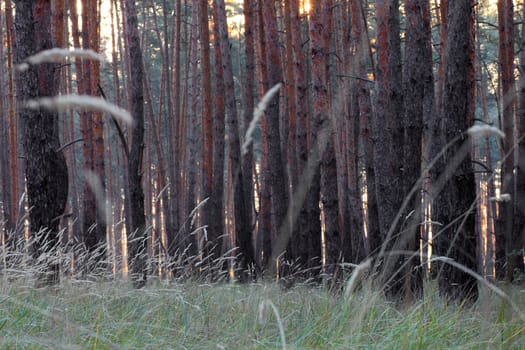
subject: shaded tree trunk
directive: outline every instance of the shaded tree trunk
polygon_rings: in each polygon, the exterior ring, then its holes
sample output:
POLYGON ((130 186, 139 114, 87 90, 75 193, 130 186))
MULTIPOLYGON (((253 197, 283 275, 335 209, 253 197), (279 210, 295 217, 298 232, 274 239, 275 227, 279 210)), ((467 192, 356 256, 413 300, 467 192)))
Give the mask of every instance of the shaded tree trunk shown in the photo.
MULTIPOLYGON (((299 1, 291 0, 291 21, 294 61, 294 67, 296 94, 296 125, 295 156, 297 160, 297 175, 302 174, 297 180, 294 193, 293 204, 299 207, 297 223, 297 236, 293 236, 292 241, 293 246, 296 250, 294 257, 307 268, 314 268, 318 271, 321 264, 321 227, 319 211, 319 178, 318 153, 313 144, 312 137, 311 117, 309 105, 308 81, 307 72, 308 66, 303 47, 304 37, 299 8, 299 1), (306 191, 306 197, 302 202, 295 198, 300 191, 306 191)), ((315 271, 310 270, 306 277, 315 271)))
POLYGON ((128 160, 128 182, 130 197, 130 206, 131 212, 128 245, 130 271, 135 287, 141 287, 145 284, 146 264, 146 221, 144 209, 144 193, 142 187, 142 163, 144 147, 144 118, 143 61, 138 26, 137 11, 133 0, 125 0, 125 17, 127 25, 126 36, 129 55, 130 75, 129 80, 131 108, 131 113, 134 121, 134 125, 131 132, 132 136, 130 151, 130 156, 128 160))
POLYGON ((376 17, 378 22, 377 43, 377 63, 375 72, 376 80, 376 105, 374 127, 374 156, 376 187, 375 192, 378 208, 379 229, 382 245, 379 257, 383 263, 380 281, 387 295, 392 298, 400 298, 402 291, 402 266, 403 262, 396 250, 403 249, 401 231, 402 215, 400 211, 403 198, 403 142, 404 134, 402 114, 403 106, 403 99, 401 85, 396 82, 402 82, 399 18, 399 0, 377 0, 376 5, 376 17))
MULTIPOLYGON (((284 225, 287 225, 286 216, 288 201, 287 177, 286 177, 284 160, 281 148, 280 101, 279 96, 275 96, 270 102, 266 110, 266 114, 267 128, 266 132, 268 151, 268 160, 266 172, 270 176, 264 180, 270 181, 271 191, 272 230, 271 238, 274 243, 284 225)), ((265 37, 268 83, 269 89, 282 81, 282 68, 279 49, 279 39, 274 0, 262 0, 262 11, 265 37)), ((272 247, 272 256, 277 256, 287 248, 287 241, 283 247, 272 247)), ((271 261, 268 263, 275 263, 271 261)))
MULTIPOLYGON (((59 266, 56 248, 59 242, 58 237, 59 220, 65 209, 67 197, 68 179, 67 167, 64 156, 60 150, 60 142, 58 132, 58 113, 44 110, 31 110, 21 106, 19 113, 23 129, 23 143, 26 156, 26 175, 28 199, 30 210, 29 217, 33 239, 33 252, 35 259, 43 256, 47 269, 46 273, 41 277, 41 282, 45 284, 57 283, 59 278, 59 266)), ((33 1, 21 1, 15 1, 16 7, 16 42, 15 61, 20 63, 26 58, 42 50, 50 49, 54 46, 51 30, 51 9, 50 2, 45 0, 33 1)), ((30 67, 27 71, 18 73, 17 82, 17 94, 20 100, 20 106, 30 99, 55 95, 57 91, 54 82, 54 64, 42 64, 37 67, 30 67)))
POLYGON ((11 0, 5 0, 6 42, 7 84, 7 94, 8 110, 7 114, 9 119, 9 145, 10 187, 10 197, 11 201, 9 205, 9 215, 6 221, 7 228, 15 229, 18 220, 17 215, 20 183, 18 151, 19 147, 19 126, 15 117, 15 90, 13 72, 13 50, 16 37, 15 36, 11 0))
MULTIPOLYGON (((242 90, 243 108, 244 129, 241 134, 245 134, 253 116, 255 93, 256 89, 255 82, 256 77, 255 60, 255 16, 254 12, 256 8, 255 2, 250 0, 244 0, 243 12, 245 21, 244 26, 245 54, 245 60, 246 64, 242 90)), ((247 221, 252 228, 254 225, 254 205, 253 166, 254 162, 253 149, 253 145, 250 145, 247 152, 242 154, 242 165, 243 169, 242 173, 244 184, 244 190, 246 199, 245 202, 247 206, 247 221)))
POLYGON ((255 255, 252 241, 250 215, 250 204, 246 202, 248 197, 245 195, 243 168, 241 161, 239 118, 236 106, 234 84, 233 70, 226 18, 226 14, 225 5, 223 0, 215 0, 217 3, 217 10, 222 56, 225 90, 227 117, 227 124, 229 156, 232 174, 234 215, 235 226, 236 244, 239 249, 239 268, 241 275, 239 276, 241 281, 246 280, 245 272, 255 266, 255 255))
POLYGON ((334 134, 334 126, 331 120, 328 90, 328 59, 330 40, 332 2, 313 1, 312 6, 312 12, 310 20, 310 46, 312 61, 312 80, 313 90, 312 95, 313 107, 316 129, 317 145, 320 157, 320 188, 322 208, 324 216, 324 233, 326 249, 326 272, 330 275, 334 275, 337 271, 337 265, 340 261, 341 247, 341 232, 338 219, 338 195, 336 177, 337 179, 337 170, 333 138, 334 134))
MULTIPOLYGON (((518 161, 516 174, 517 184, 516 201, 514 225, 514 244, 512 251, 516 256, 515 260, 510 264, 522 274, 525 273, 525 268, 523 265, 523 257, 525 254, 525 24, 522 22, 521 33, 521 48, 519 65, 520 79, 518 100, 517 123, 518 127, 517 134, 519 142, 518 145, 518 161)), ((525 18, 525 5, 522 8, 522 18, 525 18)), ((514 275, 509 277, 517 277, 514 275)), ((515 270, 510 272, 515 273, 515 270)))
POLYGON ((408 219, 404 234, 405 250, 415 253, 408 259, 404 274, 405 282, 405 296, 409 298, 421 296, 422 290, 422 270, 419 266, 420 224, 422 217, 422 204, 421 194, 422 176, 421 172, 422 166, 422 150, 423 116, 431 114, 433 110, 434 88, 432 65, 431 30, 430 25, 430 5, 428 0, 407 0, 405 5, 407 16, 406 43, 405 47, 404 96, 405 101, 404 128, 404 135, 403 174, 404 181, 403 186, 404 198, 411 197, 405 212, 408 219))
POLYGON ((515 159, 516 148, 515 141, 515 110, 516 94, 514 72, 514 47, 513 0, 499 0, 498 5, 499 53, 499 62, 501 74, 501 94, 503 123, 502 127, 506 136, 503 142, 503 152, 507 158, 503 158, 502 171, 502 193, 509 193, 512 199, 501 203, 501 211, 497 229, 497 246, 504 247, 505 255, 505 280, 511 282, 514 278, 515 270, 523 272, 523 255, 521 237, 521 227, 515 222, 519 209, 518 203, 520 199, 516 191, 517 177, 515 159))
MULTIPOLYGON (((260 262, 260 266, 264 267, 268 266, 272 253, 272 238, 271 189, 270 176, 268 164, 268 120, 265 114, 261 121, 261 152, 259 164, 259 191, 258 195, 259 199, 259 209, 257 227, 257 255, 260 262)), ((268 78, 265 33, 266 30, 263 19, 263 1, 258 1, 257 15, 256 50, 256 55, 257 91, 261 97, 268 89, 268 78)))
MULTIPOLYGON (((442 224, 433 228, 433 254, 451 258, 458 263, 472 270, 477 271, 476 247, 477 241, 475 233, 475 202, 476 196, 475 181, 470 153, 471 144, 464 134, 473 121, 474 91, 475 91, 473 50, 474 40, 473 11, 474 1, 454 1, 449 4, 448 31, 448 44, 446 50, 446 77, 443 94, 442 110, 435 118, 433 127, 440 129, 442 140, 435 140, 431 156, 432 160, 445 145, 451 143, 430 173, 433 182, 432 187, 433 202, 432 213, 432 220, 442 224)), ((432 269, 437 269, 440 292, 448 298, 462 300, 475 300, 478 294, 476 278, 447 263, 438 262, 432 269)))
MULTIPOLYGON (((223 236, 225 219, 224 210, 225 203, 224 198, 224 182, 225 160, 225 117, 226 113, 225 100, 225 90, 220 28, 219 8, 220 4, 215 1, 213 3, 213 17, 214 21, 213 26, 214 48, 213 52, 214 60, 214 79, 213 79, 215 95, 215 110, 213 120, 213 139, 214 143, 213 148, 213 192, 211 197, 212 215, 212 220, 210 223, 210 231, 214 231, 214 237, 219 238, 223 236)), ((213 244, 222 244, 223 239, 222 238, 213 244)), ((220 247, 216 247, 217 254, 219 252, 220 247)))

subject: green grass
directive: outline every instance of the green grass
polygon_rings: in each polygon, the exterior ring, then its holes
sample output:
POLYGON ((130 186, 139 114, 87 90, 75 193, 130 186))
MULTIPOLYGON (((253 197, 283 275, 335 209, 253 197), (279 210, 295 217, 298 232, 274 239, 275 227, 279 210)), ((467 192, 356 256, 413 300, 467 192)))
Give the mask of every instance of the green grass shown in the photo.
MULTIPOLYGON (((285 347, 289 349, 525 349, 525 323, 501 299, 488 291, 484 291, 479 301, 471 307, 452 306, 443 302, 435 292, 427 292, 423 301, 406 308, 396 307, 373 293, 360 291, 349 299, 317 287, 297 286, 285 291, 276 284, 255 284, 251 285, 182 283, 169 285, 158 284, 136 291, 127 284, 116 282, 84 282, 65 279, 59 287, 35 289, 19 281, 14 283, 0 282, 0 349, 281 349, 285 347)), ((525 309, 525 291, 514 286, 511 297, 516 304, 525 309)), ((430 284, 427 290, 435 290, 430 284)))

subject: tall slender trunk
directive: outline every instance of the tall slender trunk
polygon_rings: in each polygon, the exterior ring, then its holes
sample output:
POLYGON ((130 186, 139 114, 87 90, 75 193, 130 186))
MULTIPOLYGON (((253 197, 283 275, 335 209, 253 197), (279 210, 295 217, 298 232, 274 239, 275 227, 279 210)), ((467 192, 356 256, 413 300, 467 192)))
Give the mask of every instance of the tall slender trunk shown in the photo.
MULTIPOLYGON (((243 10, 245 22, 244 24, 245 58, 246 65, 245 69, 244 82, 242 90, 244 128, 240 134, 245 134, 253 116, 255 95, 256 88, 255 83, 256 76, 255 59, 255 13, 256 5, 254 1, 248 0, 244 0, 244 5, 243 10)), ((243 169, 242 174, 243 178, 247 209, 247 221, 252 227, 254 224, 254 205, 253 166, 254 162, 253 149, 253 145, 250 145, 247 152, 243 153, 241 162, 243 169)), ((241 137, 242 141, 245 138, 241 137)))
MULTIPOLYGON (((200 40, 201 90, 202 98, 201 108, 202 118, 202 176, 201 199, 210 198, 211 203, 204 205, 201 212, 203 225, 209 225, 213 219, 211 216, 213 203, 214 199, 211 198, 213 191, 213 117, 212 91, 211 80, 210 45, 210 40, 208 14, 208 0, 200 0, 199 5, 199 22, 200 40)), ((208 230, 208 240, 205 244, 204 248, 204 257, 212 261, 220 256, 220 251, 222 246, 217 240, 221 233, 208 230)))
POLYGON ((7 227, 15 228, 18 220, 17 216, 19 193, 19 185, 20 181, 19 170, 19 155, 18 153, 19 135, 17 119, 15 117, 15 90, 13 72, 13 54, 12 50, 15 46, 15 33, 13 19, 11 0, 5 0, 6 41, 7 81, 7 97, 8 107, 9 129, 9 140, 10 150, 9 154, 10 176, 10 191, 11 199, 9 215, 7 222, 7 227))
MULTIPOLYGON (((475 181, 470 154, 471 144, 464 134, 473 121, 475 81, 474 82, 473 36, 474 32, 473 15, 474 0, 469 1, 455 1, 450 3, 448 22, 448 44, 446 50, 446 78, 444 86, 442 106, 443 110, 436 115, 434 127, 438 127, 441 133, 442 141, 434 139, 431 160, 442 151, 445 145, 450 144, 435 166, 430 171, 433 198, 432 221, 443 224, 433 226, 433 254, 450 258, 475 272, 478 268, 476 255, 477 239, 475 233, 475 204, 476 196, 475 181)), ((439 262, 432 268, 437 272, 440 292, 446 297, 461 300, 474 300, 478 297, 477 282, 473 276, 447 263, 439 262)))
MULTIPOLYGON (((267 173, 269 174, 268 180, 271 186, 272 228, 272 241, 275 241, 281 231, 288 223, 286 220, 286 214, 288 202, 287 198, 288 196, 287 181, 281 146, 280 125, 280 101, 279 96, 275 96, 270 102, 266 110, 267 129, 268 155, 267 173)), ((279 47, 279 39, 274 0, 262 0, 263 8, 262 12, 265 31, 265 38, 267 60, 268 84, 270 88, 274 86, 282 81, 282 68, 279 47)), ((272 247, 272 256, 277 256, 286 250, 287 243, 282 247, 272 247)))
POLYGON ((142 164, 144 145, 144 93, 143 88, 144 70, 136 7, 133 0, 125 0, 125 16, 127 25, 126 36, 129 51, 130 79, 131 112, 134 122, 130 152, 130 156, 128 160, 128 170, 131 213, 130 234, 128 241, 129 249, 130 270, 135 286, 140 287, 145 284, 146 264, 145 248, 146 240, 146 222, 144 208, 144 192, 142 188, 142 164))
MULTIPOLYGON (((272 239, 271 235, 272 227, 271 202, 271 193, 270 170, 268 164, 268 119, 266 113, 261 122, 261 152, 259 166, 259 208, 257 229, 258 227, 257 238, 258 245, 257 253, 258 259, 263 267, 268 265, 272 254, 272 239)), ((263 2, 258 0, 257 17, 256 59, 257 87, 257 91, 262 97, 268 88, 268 78, 265 33, 266 30, 263 19, 263 2)))
MULTIPOLYGON (((67 198, 68 182, 67 167, 64 156, 60 148, 60 142, 58 132, 58 113, 44 110, 30 110, 24 107, 20 109, 19 114, 23 128, 23 143, 26 156, 26 173, 28 201, 30 209, 29 218, 34 240, 33 245, 33 253, 35 258, 44 258, 46 270, 40 281, 45 284, 57 283, 59 279, 59 262, 55 259, 58 242, 59 220, 65 209, 67 198)), ((16 1, 16 13, 15 22, 17 35, 16 40, 15 61, 20 64, 26 58, 42 50, 51 49, 54 45, 51 30, 51 7, 49 1, 38 0, 33 2, 25 1, 16 1)), ((30 67, 26 72, 18 72, 17 81, 17 93, 21 107, 27 99, 49 96, 53 96, 57 93, 54 76, 55 64, 42 64, 37 67, 30 67)))
POLYGON ((240 259, 239 262, 241 273, 241 280, 247 279, 243 272, 244 270, 252 268, 255 264, 255 255, 252 243, 251 226, 249 219, 250 204, 246 202, 247 198, 244 187, 243 168, 241 162, 241 155, 239 131, 239 117, 236 106, 233 74, 233 70, 226 18, 226 13, 224 0, 215 0, 217 3, 217 10, 219 28, 221 43, 222 59, 225 87, 229 149, 229 153, 231 165, 233 189, 234 193, 234 208, 236 243, 239 248, 240 259))
POLYGON ((331 275, 336 274, 341 252, 341 232, 338 219, 338 194, 336 178, 337 178, 337 168, 334 147, 334 126, 331 119, 328 90, 328 65, 331 23, 331 1, 324 2, 317 0, 311 3, 312 9, 309 31, 310 35, 310 48, 312 60, 312 82, 313 90, 312 95, 314 116, 316 125, 316 142, 320 157, 320 190, 323 216, 324 220, 324 237, 326 248, 326 272, 331 275))
MULTIPOLYGON (((296 94, 296 139, 294 145, 298 178, 294 188, 293 196, 293 205, 298 207, 296 230, 292 238, 293 247, 296 251, 294 255, 298 262, 308 268, 318 267, 321 262, 321 242, 319 211, 319 169, 317 165, 318 155, 309 154, 313 147, 311 137, 311 130, 307 71, 308 67, 303 46, 303 27, 300 15, 298 0, 290 0, 292 41, 294 60, 294 70, 296 94), (296 197, 300 191, 306 191, 305 199, 299 202, 296 197), (312 173, 310 181, 306 181, 308 177, 298 175, 308 173, 311 168, 312 173), (312 164, 309 169, 309 163, 312 164)), ((292 171, 290 177, 293 182, 294 175, 292 171)))
POLYGON ((379 258, 383 261, 380 283, 389 297, 398 298, 402 290, 401 276, 403 263, 395 251, 403 248, 400 232, 403 218, 400 212, 403 196, 403 177, 402 170, 404 133, 402 120, 403 100, 401 84, 395 83, 402 81, 399 17, 399 0, 376 0, 376 16, 378 28, 377 37, 377 63, 375 72, 376 76, 376 106, 374 122, 374 157, 376 184, 376 189, 375 193, 378 206, 379 230, 381 237, 382 245, 379 258))
MULTIPOLYGON (((513 257, 510 263, 514 268, 523 274, 525 270, 523 259, 525 252, 525 161, 525 24, 522 22, 521 33, 521 51, 519 59, 519 64, 520 80, 518 93, 517 130, 517 137, 519 141, 518 146, 518 161, 516 173, 516 186, 517 190, 516 195, 516 201, 513 240, 514 243, 510 252, 513 257)), ((522 19, 525 14, 525 6, 522 7, 522 19)), ((511 279, 517 276, 509 276, 511 279)))
POLYGON ((513 0, 498 0, 499 56, 499 61, 501 72, 501 94, 503 123, 502 127, 506 136, 503 142, 503 152, 506 157, 502 162, 502 192, 511 194, 511 200, 501 203, 501 211, 497 232, 499 240, 498 246, 504 246, 505 256, 505 279, 511 282, 514 278, 514 270, 523 271, 523 256, 521 240, 521 228, 514 221, 518 210, 518 197, 516 191, 515 155, 517 151, 515 144, 515 124, 516 120, 515 113, 516 91, 514 73, 514 31, 513 0))
POLYGON ((404 233, 405 250, 415 252, 409 257, 405 271, 405 297, 421 296, 422 288, 422 270, 418 268, 419 262, 420 226, 423 211, 421 195, 422 176, 421 172, 423 123, 423 116, 431 114, 433 109, 434 89, 433 81, 430 18, 430 5, 428 0, 407 0, 405 6, 407 13, 407 28, 406 33, 404 77, 403 85, 405 102, 404 127, 404 135, 403 174, 404 181, 403 186, 404 198, 410 199, 405 214, 408 218, 404 233))
POLYGON ((181 31, 182 23, 182 5, 181 0, 175 0, 175 30, 173 50, 173 115, 168 117, 172 121, 167 123, 170 128, 168 144, 169 156, 168 155, 170 188, 169 195, 169 212, 166 213, 168 218, 166 222, 167 244, 170 257, 174 257, 177 245, 175 241, 176 233, 180 226, 179 217, 180 205, 177 196, 180 192, 180 166, 183 164, 180 156, 179 137, 181 130, 181 125, 183 118, 181 112, 181 87, 182 83, 181 70, 181 59, 182 35, 181 31))

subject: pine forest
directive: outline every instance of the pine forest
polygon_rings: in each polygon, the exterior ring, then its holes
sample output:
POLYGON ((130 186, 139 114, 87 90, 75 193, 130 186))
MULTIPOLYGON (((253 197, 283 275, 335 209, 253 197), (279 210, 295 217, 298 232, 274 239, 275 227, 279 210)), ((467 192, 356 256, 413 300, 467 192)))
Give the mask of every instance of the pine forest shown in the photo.
POLYGON ((131 283, 136 289, 155 283, 194 281, 205 283, 279 283, 285 290, 299 284, 341 292, 351 278, 353 290, 365 278, 390 301, 407 305, 421 299, 430 280, 444 299, 459 303, 475 303, 480 295, 480 283, 518 285, 525 280, 525 7, 523 1, 503 0, 80 0, 2 0, 0 7, 0 183, 1 276, 7 280, 16 271, 37 266, 32 277, 36 286, 53 286, 71 278, 88 279, 94 276, 131 283))

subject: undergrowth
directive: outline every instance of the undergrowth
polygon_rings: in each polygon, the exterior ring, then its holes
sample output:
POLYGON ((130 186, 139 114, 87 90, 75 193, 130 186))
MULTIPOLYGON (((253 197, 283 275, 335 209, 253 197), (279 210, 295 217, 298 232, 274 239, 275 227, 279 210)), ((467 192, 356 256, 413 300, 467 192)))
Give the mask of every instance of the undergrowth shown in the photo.
MULTIPOLYGON (((525 349, 525 324, 503 301, 488 290, 484 290, 476 304, 469 306, 452 306, 441 299, 431 283, 427 285, 425 297, 414 305, 403 307, 393 305, 366 287, 347 297, 316 286, 298 285, 285 290, 276 283, 254 284, 221 283, 203 284, 188 281, 183 283, 152 283, 139 291, 126 282, 108 281, 89 282, 85 280, 63 279, 60 285, 38 289, 19 280, 8 282, 4 278, 0 286, 0 348, 7 349, 344 349, 525 349)), ((508 292, 518 305, 525 305, 525 292, 516 287, 508 292)))
MULTIPOLYGON (((179 275, 165 282, 152 277, 143 289, 133 288, 133 284, 111 274, 109 264, 93 258, 94 253, 58 246, 52 255, 31 256, 27 242, 21 240, 9 247, 4 246, 1 253, 0 280, 0 349, 517 349, 525 349, 525 289, 516 285, 495 286, 480 279, 480 297, 473 305, 455 305, 440 298, 437 286, 431 281, 426 281, 423 299, 409 305, 396 305, 386 300, 365 272, 370 267, 368 261, 355 267, 352 276, 346 276, 347 284, 342 288, 328 288, 327 283, 279 283, 269 281, 243 284, 225 281, 210 283, 211 278, 192 278, 186 267, 198 268, 198 259, 169 262, 169 267, 179 275), (50 263, 60 264, 61 278, 58 284, 39 288, 39 277, 50 263), (72 260, 84 269, 71 269, 72 260)), ((216 276, 215 267, 209 266, 207 271, 216 276)), ((224 262, 218 259, 218 270, 224 262)))

